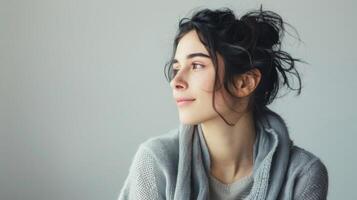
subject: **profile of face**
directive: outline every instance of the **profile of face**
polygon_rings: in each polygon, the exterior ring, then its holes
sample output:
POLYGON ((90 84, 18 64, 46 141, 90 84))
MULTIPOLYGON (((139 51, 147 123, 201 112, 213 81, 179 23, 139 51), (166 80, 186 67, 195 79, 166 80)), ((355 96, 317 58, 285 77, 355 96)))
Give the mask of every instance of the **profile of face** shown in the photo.
MULTIPOLYGON (((222 120, 216 111, 214 110, 212 102, 213 95, 215 95, 215 107, 220 114, 224 116, 230 115, 231 111, 227 105, 234 106, 228 94, 222 84, 216 92, 214 92, 215 70, 213 63, 206 48, 200 41, 196 31, 192 30, 184 35, 179 42, 176 49, 174 62, 172 67, 176 74, 170 83, 175 101, 178 109, 180 121, 185 124, 196 124, 211 120, 222 120), (180 98, 195 99, 192 101, 176 102, 180 98)), ((217 53, 218 65, 218 76, 220 83, 222 83, 224 68, 224 62, 221 56, 217 53)))

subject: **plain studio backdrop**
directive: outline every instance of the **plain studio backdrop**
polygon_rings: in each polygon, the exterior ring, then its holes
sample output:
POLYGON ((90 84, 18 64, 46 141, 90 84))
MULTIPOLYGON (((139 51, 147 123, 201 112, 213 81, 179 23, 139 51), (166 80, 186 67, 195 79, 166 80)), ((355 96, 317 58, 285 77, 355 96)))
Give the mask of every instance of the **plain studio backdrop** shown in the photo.
POLYGON ((173 39, 179 19, 190 14, 194 8, 219 8, 227 6, 233 9, 238 16, 249 10, 258 8, 263 2, 263 8, 275 11, 298 30, 303 44, 286 34, 284 48, 294 56, 307 61, 309 65, 298 63, 297 68, 302 75, 303 85, 301 96, 296 97, 292 91, 269 106, 286 120, 294 143, 318 155, 328 168, 330 181, 328 199, 357 199, 355 190, 357 157, 355 148, 357 139, 356 122, 357 118, 356 99, 357 83, 355 79, 357 71, 356 40, 356 1, 301 0, 297 1, 278 0, 256 1, 251 0, 213 1, 195 1, 189 0, 173 1, 63 0, 45 0, 19 1, 1 0, 0 7, 0 200, 115 200, 122 186, 134 154, 140 143, 151 137, 163 134, 179 125, 178 113, 169 85, 164 76, 163 68, 171 53, 173 39))

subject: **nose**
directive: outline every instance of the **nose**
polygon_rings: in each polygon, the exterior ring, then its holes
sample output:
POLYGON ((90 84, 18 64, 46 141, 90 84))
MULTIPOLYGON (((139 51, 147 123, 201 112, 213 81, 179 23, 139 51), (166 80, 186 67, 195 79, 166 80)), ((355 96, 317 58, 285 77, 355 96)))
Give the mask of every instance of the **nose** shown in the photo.
POLYGON ((183 71, 179 71, 174 77, 171 81, 170 84, 171 88, 174 90, 180 89, 187 88, 187 81, 184 80, 181 72, 183 71))

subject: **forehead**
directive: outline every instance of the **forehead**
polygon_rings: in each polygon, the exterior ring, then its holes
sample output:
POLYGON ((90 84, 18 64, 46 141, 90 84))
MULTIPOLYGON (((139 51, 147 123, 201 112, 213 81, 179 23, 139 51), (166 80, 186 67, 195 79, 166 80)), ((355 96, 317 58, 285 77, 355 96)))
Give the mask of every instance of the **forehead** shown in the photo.
POLYGON ((177 46, 175 54, 175 58, 178 59, 184 59, 185 56, 192 53, 197 52, 208 54, 208 52, 205 47, 200 40, 195 30, 192 30, 184 35, 180 40, 177 46))

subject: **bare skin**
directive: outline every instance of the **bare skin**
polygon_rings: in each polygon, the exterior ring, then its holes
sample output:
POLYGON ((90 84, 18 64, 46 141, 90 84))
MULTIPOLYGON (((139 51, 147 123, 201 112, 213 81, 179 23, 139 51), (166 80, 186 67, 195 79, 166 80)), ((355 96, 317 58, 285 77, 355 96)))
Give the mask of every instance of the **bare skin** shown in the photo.
MULTIPOLYGON (((170 84, 173 90, 173 98, 184 97, 194 98, 195 100, 184 106, 178 106, 180 121, 187 124, 201 124, 203 132, 209 151, 211 159, 211 175, 226 184, 229 184, 251 174, 253 169, 253 148, 256 137, 253 117, 251 111, 247 107, 249 99, 259 83, 261 76, 259 70, 255 69, 249 71, 237 77, 234 82, 237 88, 233 90, 235 95, 244 98, 238 102, 233 101, 223 86, 213 94, 215 71, 211 58, 204 56, 194 56, 188 59, 188 55, 195 53, 209 54, 199 39, 196 31, 190 31, 180 40, 175 53, 176 62, 172 66, 178 72, 170 84), (215 93, 215 106, 217 109, 229 123, 236 124, 233 126, 228 126, 213 108, 212 99, 215 93), (232 108, 239 112, 234 112, 229 108, 232 108)), ((221 82, 224 71, 224 61, 218 53, 218 74, 221 82)))

